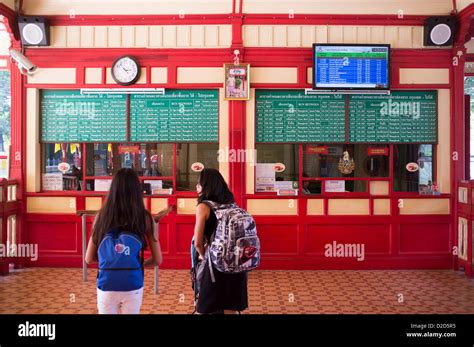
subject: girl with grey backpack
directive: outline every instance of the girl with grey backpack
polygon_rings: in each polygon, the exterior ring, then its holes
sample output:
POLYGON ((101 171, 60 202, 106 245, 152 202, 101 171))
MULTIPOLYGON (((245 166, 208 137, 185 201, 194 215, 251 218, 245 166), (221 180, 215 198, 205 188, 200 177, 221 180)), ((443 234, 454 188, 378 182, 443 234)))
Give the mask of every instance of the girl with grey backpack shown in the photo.
POLYGON ((257 235, 255 222, 250 214, 235 204, 233 195, 219 171, 215 169, 204 169, 200 174, 196 187, 198 194, 198 203, 196 211, 196 222, 194 232, 194 245, 198 260, 195 265, 197 283, 193 284, 199 294, 196 307, 196 313, 203 314, 220 313, 233 314, 245 310, 248 306, 247 279, 247 272, 257 267, 260 261, 260 243, 257 235))

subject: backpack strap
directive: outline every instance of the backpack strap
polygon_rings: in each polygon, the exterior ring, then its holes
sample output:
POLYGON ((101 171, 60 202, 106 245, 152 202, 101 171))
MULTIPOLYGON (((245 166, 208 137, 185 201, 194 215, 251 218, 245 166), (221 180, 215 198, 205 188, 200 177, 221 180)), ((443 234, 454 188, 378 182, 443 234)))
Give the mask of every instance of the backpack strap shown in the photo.
POLYGON ((220 206, 221 205, 213 201, 209 200, 203 200, 202 203, 206 204, 211 210, 216 211, 220 206))
POLYGON ((216 282, 214 273, 212 263, 210 256, 210 247, 208 247, 206 254, 206 256, 209 267, 210 274, 212 283, 214 283, 216 282))

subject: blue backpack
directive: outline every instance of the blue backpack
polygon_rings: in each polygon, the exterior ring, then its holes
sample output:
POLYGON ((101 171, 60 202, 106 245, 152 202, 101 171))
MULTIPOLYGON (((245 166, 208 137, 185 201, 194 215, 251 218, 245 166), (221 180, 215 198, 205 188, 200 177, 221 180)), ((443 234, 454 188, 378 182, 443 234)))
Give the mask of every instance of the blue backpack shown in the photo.
POLYGON ((142 242, 136 234, 116 228, 109 230, 100 243, 98 249, 98 253, 99 269, 97 279, 97 288, 104 291, 130 291, 142 288, 144 281, 144 269, 143 265, 144 257, 144 250, 142 242))

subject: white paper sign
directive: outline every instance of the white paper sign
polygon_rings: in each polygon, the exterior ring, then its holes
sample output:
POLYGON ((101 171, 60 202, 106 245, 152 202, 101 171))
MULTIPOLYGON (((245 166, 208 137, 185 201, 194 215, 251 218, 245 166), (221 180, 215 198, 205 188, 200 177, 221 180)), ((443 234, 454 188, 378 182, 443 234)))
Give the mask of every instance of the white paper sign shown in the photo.
POLYGON ((145 185, 146 184, 150 184, 151 190, 152 191, 156 189, 162 189, 162 180, 144 180, 145 185))
POLYGON ((104 191, 109 191, 111 184, 112 180, 110 179, 95 179, 94 182, 94 190, 103 192, 104 191))
POLYGON ((293 186, 293 181, 275 181, 275 185, 274 186, 276 191, 281 190, 294 189, 293 186))
POLYGON ((42 175, 42 186, 44 191, 62 191, 63 189, 63 174, 61 173, 47 173, 42 175))
POLYGON ((274 163, 267 163, 263 164, 256 164, 256 192, 266 192, 270 191, 270 192, 275 190, 275 178, 274 163))
POLYGON ((345 181, 343 180, 329 180, 325 182, 325 191, 328 192, 345 192, 345 181))

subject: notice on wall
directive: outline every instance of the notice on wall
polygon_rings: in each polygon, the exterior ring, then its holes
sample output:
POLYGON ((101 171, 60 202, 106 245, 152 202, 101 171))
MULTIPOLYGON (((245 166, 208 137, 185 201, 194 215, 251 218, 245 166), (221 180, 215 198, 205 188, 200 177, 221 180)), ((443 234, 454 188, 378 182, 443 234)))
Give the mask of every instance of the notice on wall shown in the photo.
POLYGON ((274 163, 256 163, 256 192, 273 192, 275 189, 275 178, 274 163))
POLYGON ((275 190, 291 190, 295 188, 294 186, 294 182, 292 181, 275 181, 275 186, 274 184, 275 190))
POLYGON ((162 189, 163 187, 162 180, 144 180, 145 185, 146 184, 150 184, 150 187, 151 191, 156 190, 162 189))
POLYGON ((105 192, 105 191, 109 191, 111 184, 112 180, 110 179, 95 179, 94 182, 94 191, 105 192))
POLYGON ((63 174, 61 173, 47 173, 42 175, 42 186, 44 191, 62 191, 63 189, 63 174))
POLYGON ((325 192, 345 192, 345 181, 343 180, 329 180, 325 182, 325 192))

